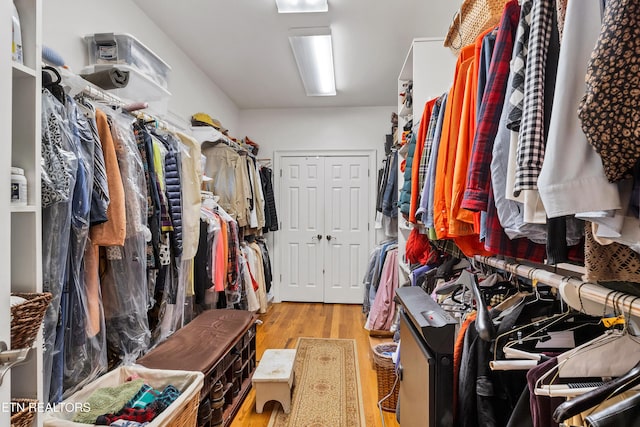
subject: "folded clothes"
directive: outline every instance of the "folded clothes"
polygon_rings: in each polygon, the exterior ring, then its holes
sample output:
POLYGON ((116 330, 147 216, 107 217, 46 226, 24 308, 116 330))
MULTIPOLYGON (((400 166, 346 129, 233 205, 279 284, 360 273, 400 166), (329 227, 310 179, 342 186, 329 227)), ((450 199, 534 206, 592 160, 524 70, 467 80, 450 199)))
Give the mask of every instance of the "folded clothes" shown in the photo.
POLYGON ((162 412, 176 400, 180 396, 180 391, 176 387, 172 385, 168 385, 153 403, 158 413, 162 412))
POLYGON ((134 381, 126 382, 114 387, 106 387, 95 390, 86 401, 86 406, 90 409, 85 412, 79 412, 74 415, 73 421, 79 423, 94 424, 97 417, 102 414, 116 412, 123 408, 138 392, 145 382, 140 379, 134 381))
POLYGON ((114 422, 122 420, 125 421, 133 421, 138 423, 142 423, 151 421, 162 412, 176 400, 181 392, 172 385, 168 385, 160 392, 148 386, 141 388, 134 398, 127 402, 126 406, 116 413, 110 413, 98 416, 94 423, 98 425, 113 425, 114 422), (149 396, 155 398, 143 408, 141 408, 145 401, 149 400, 149 396), (138 405, 138 407, 133 407, 133 405, 138 405))
POLYGON ((124 406, 135 409, 144 409, 151 403, 156 400, 157 396, 161 393, 150 386, 146 384, 144 384, 137 394, 124 406))
POLYGON ((95 421, 95 425, 111 425, 117 421, 133 421, 139 423, 143 423, 152 421, 157 416, 157 412, 152 408, 150 407, 146 409, 142 409, 124 408, 118 412, 113 414, 100 415, 95 421))

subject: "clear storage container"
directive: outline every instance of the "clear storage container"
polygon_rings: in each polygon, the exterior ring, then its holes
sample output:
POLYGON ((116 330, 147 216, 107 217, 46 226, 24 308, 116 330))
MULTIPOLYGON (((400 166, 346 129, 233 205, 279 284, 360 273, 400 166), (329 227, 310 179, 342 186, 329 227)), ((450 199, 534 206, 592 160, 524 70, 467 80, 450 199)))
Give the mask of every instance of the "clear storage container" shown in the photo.
POLYGON ((97 33, 83 37, 88 48, 89 60, 89 65, 114 64, 125 64, 133 67, 153 80, 166 89, 168 88, 169 78, 171 67, 163 60, 146 46, 130 34, 112 33, 97 33))

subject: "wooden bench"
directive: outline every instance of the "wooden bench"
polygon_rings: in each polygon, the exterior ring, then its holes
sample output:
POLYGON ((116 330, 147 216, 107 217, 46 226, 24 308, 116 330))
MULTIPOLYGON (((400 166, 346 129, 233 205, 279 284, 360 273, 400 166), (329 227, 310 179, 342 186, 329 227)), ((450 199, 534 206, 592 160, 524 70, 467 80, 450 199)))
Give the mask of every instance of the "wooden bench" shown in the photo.
POLYGON ((293 367, 296 353, 296 349, 266 349, 255 372, 252 380, 256 395, 256 413, 262 413, 265 402, 273 400, 280 402, 285 413, 289 415, 291 407, 291 391, 294 380, 294 372, 293 367))
POLYGON ((228 426, 251 388, 251 376, 256 367, 256 336, 255 315, 247 311, 233 310, 209 310, 202 313, 155 348, 138 360, 137 363, 149 368, 199 371, 205 374, 205 382, 201 392, 198 425, 208 427, 228 426))

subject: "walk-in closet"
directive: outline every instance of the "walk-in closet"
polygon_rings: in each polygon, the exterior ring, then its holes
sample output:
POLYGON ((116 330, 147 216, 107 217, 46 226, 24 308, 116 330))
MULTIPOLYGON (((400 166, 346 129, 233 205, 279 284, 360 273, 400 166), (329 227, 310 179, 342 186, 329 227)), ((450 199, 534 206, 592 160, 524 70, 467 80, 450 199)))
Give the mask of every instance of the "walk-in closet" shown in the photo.
POLYGON ((545 427, 640 426, 640 105, 640 7, 632 0, 406 0, 390 1, 340 0, 186 1, 154 0, 3 0, 0 7, 5 23, 0 29, 0 135, 5 143, 0 169, 6 185, 0 188, 0 278, 0 423, 0 427, 77 427, 99 425, 122 427, 398 427, 545 427))

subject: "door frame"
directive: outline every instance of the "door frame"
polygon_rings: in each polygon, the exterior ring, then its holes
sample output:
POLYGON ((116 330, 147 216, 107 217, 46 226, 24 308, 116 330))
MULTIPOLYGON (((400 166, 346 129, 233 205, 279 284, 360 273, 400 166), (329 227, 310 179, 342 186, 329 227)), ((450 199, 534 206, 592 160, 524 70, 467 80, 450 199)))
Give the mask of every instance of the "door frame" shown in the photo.
MULTIPOLYGON (((375 211, 377 191, 377 150, 373 149, 364 149, 360 150, 281 150, 273 152, 274 166, 274 192, 277 211, 282 212, 280 208, 281 204, 280 171, 283 157, 323 156, 328 157, 351 156, 357 156, 368 157, 369 199, 368 218, 369 228, 368 245, 367 250, 370 252, 375 241, 375 211)), ((272 246, 271 257, 273 272, 272 292, 273 298, 273 302, 279 303, 281 300, 280 289, 282 276, 280 246, 281 242, 277 232, 269 233, 272 237, 272 246)), ((281 219, 279 219, 279 226, 283 225, 281 219)))

